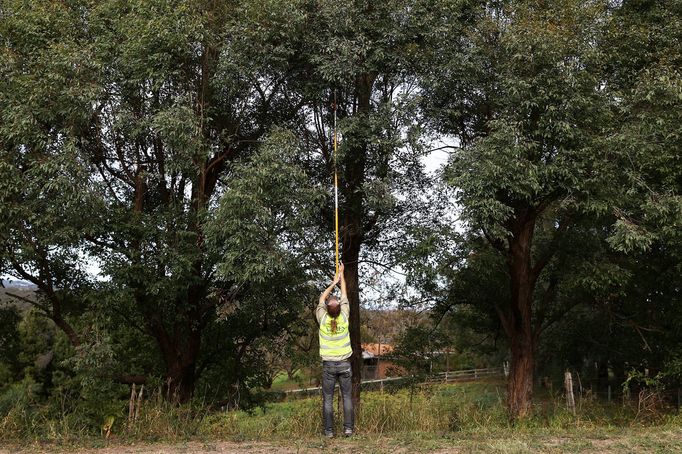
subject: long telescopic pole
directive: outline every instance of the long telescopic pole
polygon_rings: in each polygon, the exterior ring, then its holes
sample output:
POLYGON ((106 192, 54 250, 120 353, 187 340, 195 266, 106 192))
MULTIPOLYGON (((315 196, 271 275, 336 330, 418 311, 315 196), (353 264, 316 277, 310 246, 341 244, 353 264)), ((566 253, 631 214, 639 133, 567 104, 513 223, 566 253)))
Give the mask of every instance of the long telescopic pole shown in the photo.
POLYGON ((335 259, 336 273, 338 276, 339 268, 339 216, 338 193, 338 177, 336 164, 337 162, 337 115, 336 92, 334 90, 334 94, 333 115, 334 113, 333 126, 334 131, 333 140, 334 166, 334 179, 335 201, 335 259))

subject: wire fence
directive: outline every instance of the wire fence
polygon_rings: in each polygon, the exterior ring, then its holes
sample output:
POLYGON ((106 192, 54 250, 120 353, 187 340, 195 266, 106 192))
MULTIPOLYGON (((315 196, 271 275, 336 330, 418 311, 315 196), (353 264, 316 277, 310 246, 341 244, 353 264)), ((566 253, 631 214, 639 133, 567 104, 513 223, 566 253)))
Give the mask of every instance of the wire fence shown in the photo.
MULTIPOLYGON (((612 404, 635 407, 638 412, 653 408, 676 408, 679 412, 682 407, 682 387, 662 389, 654 389, 643 387, 623 387, 623 380, 612 378, 608 380, 592 378, 582 378, 577 373, 572 385, 576 406, 581 407, 585 402, 596 401, 607 402, 612 404)), ((506 371, 504 367, 487 367, 446 371, 424 376, 409 375, 376 379, 362 379, 362 391, 368 391, 400 388, 415 385, 428 386, 447 383, 466 382, 489 379, 506 379, 506 371)), ((543 377, 539 381, 536 391, 536 396, 562 401, 569 399, 565 384, 554 383, 543 377)), ((321 387, 317 386, 270 393, 271 400, 280 400, 293 399, 321 395, 321 387)))
POLYGON ((491 367, 489 368, 480 368, 441 372, 427 378, 426 383, 450 383, 460 381, 469 381, 476 380, 487 377, 504 376, 504 369, 501 367, 491 367))
MULTIPOLYGON (((416 383, 428 385, 443 383, 451 383, 461 381, 472 381, 490 377, 503 376, 504 372, 502 367, 487 368, 467 369, 443 372, 423 377, 419 377, 411 375, 396 377, 390 377, 378 379, 363 379, 361 383, 363 391, 374 390, 383 390, 385 386, 396 386, 405 385, 411 383, 416 383)), ((311 387, 288 390, 280 393, 282 398, 294 397, 303 397, 321 394, 321 387, 311 387)))

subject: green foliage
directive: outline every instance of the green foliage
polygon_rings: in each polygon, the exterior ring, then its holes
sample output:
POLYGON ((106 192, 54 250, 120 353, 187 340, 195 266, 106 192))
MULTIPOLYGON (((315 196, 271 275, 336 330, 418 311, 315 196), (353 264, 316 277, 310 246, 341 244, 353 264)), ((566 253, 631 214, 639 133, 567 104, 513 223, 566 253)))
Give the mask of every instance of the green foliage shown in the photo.
POLYGON ((310 183, 310 177, 300 161, 301 152, 294 135, 282 130, 276 130, 250 159, 235 168, 236 178, 232 179, 220 201, 220 205, 208 230, 221 256, 219 270, 222 276, 233 279, 240 283, 248 281, 259 284, 272 279, 281 274, 294 271, 309 252, 306 239, 314 229, 318 207, 326 195, 323 189, 310 183))
POLYGON ((630 388, 634 385, 661 390, 664 386, 662 382, 662 374, 657 374, 653 376, 649 376, 645 371, 632 370, 628 371, 626 380, 622 383, 622 387, 624 394, 629 395, 630 388))
MULTIPOLYGON (((459 40, 470 46, 475 63, 454 57, 443 69, 450 72, 463 72, 462 64, 472 71, 465 77, 439 78, 432 83, 451 88, 476 101, 469 110, 488 109, 491 113, 473 128, 453 121, 448 127, 457 134, 465 148, 454 154, 446 175, 447 181, 459 189, 458 200, 473 228, 484 228, 497 238, 506 238, 507 223, 521 206, 537 207, 565 198, 564 203, 593 194, 603 174, 592 174, 589 170, 604 153, 594 145, 605 118, 605 100, 598 87, 601 82, 600 61, 602 50, 596 45, 603 33, 604 9, 600 4, 584 4, 580 2, 560 2, 546 8, 536 5, 509 5, 489 12, 481 21, 459 40), (499 21, 494 16, 498 14, 514 19, 499 21)), ((441 88, 434 85, 433 99, 437 102, 441 88)), ((442 102, 459 103, 460 98, 447 98, 442 102)))
MULTIPOLYGON (((168 374, 176 384, 184 383, 183 400, 193 391, 195 373, 213 364, 219 340, 202 334, 218 332, 216 308, 226 300, 245 302, 244 309, 221 335, 242 349, 231 358, 239 363, 260 336, 275 336, 295 318, 302 301, 292 297, 304 284, 300 266, 291 267, 291 260, 300 261, 305 250, 290 258, 287 248, 308 234, 297 230, 305 220, 304 210, 314 211, 318 200, 314 189, 293 205, 288 204, 292 189, 307 188, 307 176, 295 167, 300 147, 291 147, 291 137, 277 132, 266 146, 257 145, 276 123, 283 126, 299 114, 282 92, 286 86, 277 81, 296 52, 280 34, 243 40, 245 30, 272 28, 251 2, 223 5, 177 1, 131 2, 106 1, 95 4, 70 3, 31 9, 17 1, 7 3, 9 14, 3 17, 3 77, 0 87, 2 126, 0 133, 3 204, 9 214, 0 221, 0 238, 10 242, 0 253, 0 272, 8 271, 38 284, 43 297, 39 306, 63 331, 73 327, 69 337, 77 352, 66 364, 85 388, 101 387, 107 375, 110 379, 132 368, 144 375, 168 374), (272 311, 270 327, 252 323, 271 310, 259 302, 277 299, 267 281, 296 282, 280 311, 272 311), (206 240, 215 218, 232 230, 210 246, 206 240), (83 268, 96 258, 107 283, 95 283, 83 268), (258 188, 268 194, 257 203, 244 197, 259 177, 258 188), (132 344, 151 346, 150 334, 158 349, 154 358, 134 350, 132 344), (226 273, 216 273, 216 268, 238 256, 243 259, 226 273), (275 43, 279 46, 275 54, 264 53, 258 44, 275 43), (263 232, 251 229, 254 215, 265 224, 263 232), (67 309, 82 317, 59 318, 67 309), (223 195, 229 208, 218 210, 223 195), (282 214, 288 215, 286 225, 279 221, 282 214), (202 345, 209 350, 200 360, 202 345), (80 90, 71 100, 71 90, 80 90)), ((244 375, 228 374, 233 383, 244 383, 244 375)), ((249 366, 241 372, 260 375, 262 370, 249 366)), ((276 15, 281 24, 291 23, 276 15)))
POLYGON ((465 304, 483 316, 481 325, 491 333, 501 329, 493 322, 497 317, 512 343, 524 335, 535 341, 541 333, 549 337, 541 356, 574 363, 611 360, 622 364, 607 338, 618 332, 633 344, 625 356, 664 364, 648 343, 657 337, 658 324, 635 308, 648 306, 644 301, 657 301, 660 312, 675 299, 674 292, 657 299, 658 284, 641 294, 641 273, 658 267, 634 252, 643 251, 664 262, 678 254, 679 239, 675 227, 679 211, 679 180, 677 176, 678 134, 667 127, 678 122, 679 76, 669 63, 679 61, 679 48, 670 46, 679 37, 679 12, 672 4, 628 3, 613 6, 605 2, 562 1, 549 4, 492 3, 473 11, 473 20, 458 31, 429 36, 445 49, 432 67, 424 67, 425 93, 422 104, 428 120, 441 131, 454 135, 458 141, 444 176, 453 189, 470 233, 460 252, 440 261, 443 265, 426 281, 438 300, 438 313, 448 313, 465 304), (580 322, 588 320, 591 326, 617 326, 587 348, 580 322), (481 258, 499 253, 502 260, 478 267, 481 258), (649 320, 643 325, 632 322, 629 333, 620 330, 627 320, 649 320), (638 335, 649 354, 635 351, 638 335), (533 296, 523 296, 519 290, 529 284, 533 296), (565 315, 568 319, 561 329, 555 326, 565 315), (560 348, 560 355, 550 355, 551 346, 560 348), (458 263, 457 269, 450 271, 445 264, 458 263), (647 41, 644 54, 637 43, 647 41), (533 326, 525 335, 519 327, 533 326), (476 242, 483 236, 490 246, 476 242), (667 260, 657 254, 665 248, 667 260))
POLYGON ((679 151, 681 144, 677 126, 681 120, 682 86, 679 68, 682 57, 677 42, 682 34, 682 19, 677 5, 673 2, 647 3, 626 3, 617 10, 608 36, 609 54, 609 76, 612 86, 613 107, 618 115, 612 125, 612 132, 606 145, 612 147, 614 160, 623 169, 615 183, 622 188, 622 195, 615 205, 618 221, 615 225, 610 241, 614 248, 625 252, 650 249, 657 243, 663 244, 674 254, 679 254, 679 230, 681 212, 679 151))
POLYGON ((4 307, 0 309, 0 392, 18 378, 21 367, 19 360, 19 356, 21 349, 18 327, 20 317, 17 309, 13 307, 4 307))
POLYGON ((49 384, 52 367, 55 363, 54 358, 57 333, 54 324, 44 317, 36 310, 32 310, 23 316, 21 321, 18 326, 18 332, 22 347, 20 354, 19 359, 25 366, 23 371, 25 375, 49 384))

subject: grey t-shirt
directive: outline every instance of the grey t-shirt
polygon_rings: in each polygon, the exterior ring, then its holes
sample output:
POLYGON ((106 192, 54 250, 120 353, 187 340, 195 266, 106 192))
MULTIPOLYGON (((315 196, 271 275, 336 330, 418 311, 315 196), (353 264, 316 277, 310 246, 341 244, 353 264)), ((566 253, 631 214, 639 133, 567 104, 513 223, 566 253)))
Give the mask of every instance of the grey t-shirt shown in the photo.
MULTIPOLYGON (((348 319, 349 315, 349 302, 346 296, 342 296, 340 299, 341 310, 341 314, 348 319)), ((315 313, 318 323, 320 323, 325 314, 327 314, 326 306, 324 302, 318 304, 315 313)), ((339 356, 322 356, 322 361, 339 361, 344 360, 350 357, 352 353, 347 354, 339 356)))

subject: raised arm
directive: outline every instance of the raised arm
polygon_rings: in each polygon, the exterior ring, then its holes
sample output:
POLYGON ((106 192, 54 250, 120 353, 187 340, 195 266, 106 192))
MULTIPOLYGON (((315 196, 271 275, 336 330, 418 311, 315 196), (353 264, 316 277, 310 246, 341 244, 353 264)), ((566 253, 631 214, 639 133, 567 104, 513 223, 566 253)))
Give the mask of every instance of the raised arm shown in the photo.
POLYGON ((347 298, 347 290, 344 271, 345 268, 343 263, 341 261, 339 264, 339 275, 340 279, 341 295, 342 298, 347 298))

